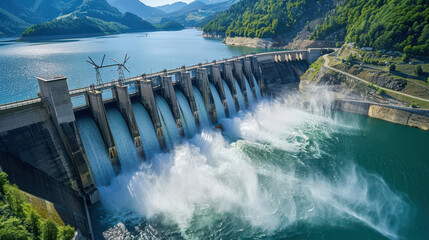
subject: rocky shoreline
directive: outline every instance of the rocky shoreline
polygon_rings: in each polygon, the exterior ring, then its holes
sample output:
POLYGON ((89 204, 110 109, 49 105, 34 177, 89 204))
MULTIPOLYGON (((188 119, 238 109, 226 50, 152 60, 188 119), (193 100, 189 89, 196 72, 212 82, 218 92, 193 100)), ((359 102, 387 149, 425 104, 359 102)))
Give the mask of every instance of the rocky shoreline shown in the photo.
POLYGON ((238 37, 225 37, 225 33, 208 33, 204 32, 202 35, 203 38, 214 38, 223 39, 223 43, 229 46, 239 46, 255 48, 268 48, 289 49, 293 50, 311 48, 330 48, 335 47, 335 42, 314 40, 302 39, 297 37, 291 41, 289 39, 285 39, 279 38, 280 39, 266 38, 260 38, 238 37))

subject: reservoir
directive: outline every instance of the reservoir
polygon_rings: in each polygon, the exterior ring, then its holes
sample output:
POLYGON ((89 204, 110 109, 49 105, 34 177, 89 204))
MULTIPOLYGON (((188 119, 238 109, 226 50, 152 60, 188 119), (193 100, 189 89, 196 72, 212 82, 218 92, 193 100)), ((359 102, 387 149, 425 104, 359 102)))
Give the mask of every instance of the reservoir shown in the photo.
MULTIPOLYGON (((82 38, 36 42, 30 42, 0 41, 0 85, 0 104, 36 97, 38 86, 35 77, 42 76, 63 75, 68 77, 68 84, 70 89, 85 87, 95 83, 95 71, 92 66, 85 61, 89 56, 99 65, 105 53, 106 55, 105 65, 113 62, 110 57, 123 61, 125 54, 132 56, 125 66, 130 70, 130 74, 125 71, 125 77, 131 77, 146 73, 151 73, 169 69, 178 68, 184 65, 188 66, 255 52, 266 51, 262 49, 258 49, 242 47, 233 47, 224 45, 221 40, 205 39, 201 37, 202 32, 195 29, 187 29, 180 31, 166 31, 142 33, 134 33, 86 38, 82 38)), ((104 82, 109 82, 119 77, 116 68, 100 69, 104 82)))

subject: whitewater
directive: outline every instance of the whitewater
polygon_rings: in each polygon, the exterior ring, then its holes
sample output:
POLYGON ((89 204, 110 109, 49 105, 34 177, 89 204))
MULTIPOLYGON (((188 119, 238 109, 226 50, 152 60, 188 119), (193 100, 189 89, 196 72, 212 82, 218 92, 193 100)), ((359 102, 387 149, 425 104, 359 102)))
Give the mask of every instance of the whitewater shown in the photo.
POLYGON ((220 120, 224 127, 224 131, 216 131, 209 127, 203 127, 193 138, 178 140, 170 152, 154 154, 151 160, 142 164, 134 171, 124 173, 116 177, 109 186, 99 186, 102 205, 104 209, 103 222, 110 226, 122 222, 126 225, 131 237, 137 239, 171 238, 194 239, 280 238, 297 236, 301 238, 319 238, 318 233, 339 227, 354 226, 368 230, 376 235, 398 240, 403 227, 407 225, 410 217, 410 206, 405 196, 392 188, 378 175, 359 166, 353 156, 342 155, 335 151, 343 136, 354 136, 360 134, 360 123, 355 116, 331 111, 332 99, 327 91, 320 90, 305 105, 299 95, 289 94, 273 99, 265 99, 254 104, 246 111, 240 111, 232 118, 220 120))

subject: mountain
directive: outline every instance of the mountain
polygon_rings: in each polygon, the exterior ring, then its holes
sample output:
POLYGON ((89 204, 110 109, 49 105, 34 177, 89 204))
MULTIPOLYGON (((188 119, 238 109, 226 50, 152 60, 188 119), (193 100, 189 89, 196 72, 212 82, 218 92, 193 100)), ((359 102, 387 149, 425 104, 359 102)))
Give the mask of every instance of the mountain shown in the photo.
POLYGON ((194 27, 196 23, 213 14, 220 11, 224 11, 234 4, 238 0, 231 0, 215 4, 206 4, 201 1, 195 1, 191 3, 179 10, 168 14, 164 18, 176 21, 181 24, 188 27, 194 27))
POLYGON ((173 20, 169 20, 171 21, 162 22, 158 24, 155 24, 155 27, 159 30, 167 31, 176 30, 180 30, 184 29, 183 25, 173 20))
POLYGON ((108 0, 109 4, 117 8, 122 12, 125 13, 125 12, 129 12, 133 13, 146 20, 151 21, 159 21, 166 13, 159 9, 152 7, 148 6, 144 4, 138 0, 108 0))
POLYGON ((188 13, 192 11, 197 10, 207 5, 201 1, 196 0, 188 4, 179 10, 173 12, 168 15, 169 17, 180 16, 188 13))
POLYGON ((290 42, 295 37, 304 40, 321 40, 337 42, 346 41, 354 42, 359 47, 372 47, 379 50, 385 49, 401 51, 411 55, 429 55, 429 2, 422 0, 409 0, 403 1, 393 0, 262 0, 241 0, 216 18, 205 25, 204 31, 207 36, 221 35, 229 37, 272 38, 276 41, 290 42))
POLYGON ((78 34, 83 35, 96 35, 113 34, 134 31, 150 31, 155 30, 154 26, 132 13, 127 12, 124 14, 120 12, 117 8, 113 7, 105 0, 83 0, 81 4, 76 7, 74 11, 58 17, 52 20, 34 25, 25 30, 22 35, 22 39, 26 39, 32 37, 60 36, 67 35, 74 35, 78 34))
POLYGON ((208 5, 212 4, 216 4, 228 1, 229 0, 198 0, 208 5))
POLYGON ((168 4, 156 7, 157 9, 161 10, 166 13, 169 13, 180 10, 181 9, 186 6, 187 6, 187 3, 181 2, 176 2, 172 4, 168 4))
POLYGON ((224 13, 217 18, 208 23, 204 28, 205 32, 221 33, 231 37, 240 36, 244 37, 271 38, 287 32, 304 18, 310 19, 325 9, 332 4, 332 0, 273 0, 269 1, 261 0, 243 0, 235 4, 224 13))
POLYGON ((420 0, 409 0, 405 1, 387 0, 382 1, 376 0, 344 0, 335 10, 333 14, 326 16, 322 24, 316 27, 311 37, 313 39, 325 39, 331 34, 338 31, 344 31, 344 40, 354 42, 360 47, 372 47, 376 49, 386 49, 402 51, 411 55, 429 55, 429 2, 420 0))
POLYGON ((75 10, 78 6, 82 4, 83 0, 9 0, 5 1, 0 1, 0 36, 15 36, 19 35, 27 28, 34 24, 41 23, 47 21, 64 14, 75 10))

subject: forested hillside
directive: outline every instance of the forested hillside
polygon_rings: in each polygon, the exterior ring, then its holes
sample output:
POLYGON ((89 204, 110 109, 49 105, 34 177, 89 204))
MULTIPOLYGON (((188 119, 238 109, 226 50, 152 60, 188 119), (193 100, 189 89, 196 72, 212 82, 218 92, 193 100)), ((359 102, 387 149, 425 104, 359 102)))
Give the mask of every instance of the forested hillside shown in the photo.
POLYGON ((273 37, 286 32, 294 26, 300 18, 320 12, 324 8, 329 8, 332 1, 328 0, 243 0, 234 5, 228 10, 217 18, 208 23, 204 28, 204 32, 208 32, 225 33, 226 36, 232 36, 255 37, 262 38, 273 37))
POLYGON ((429 49, 429 5, 427 0, 343 0, 336 1, 324 0, 317 1, 313 0, 241 0, 215 19, 209 22, 204 28, 205 33, 213 33, 217 35, 265 38, 270 37, 276 37, 287 34, 296 34, 296 32, 290 32, 291 28, 299 22, 308 21, 309 15, 316 15, 325 11, 312 32, 310 39, 317 40, 332 40, 339 41, 344 40, 354 42, 360 47, 368 46, 377 49, 385 49, 402 51, 410 55, 428 55, 429 49), (335 39, 329 39, 335 34, 335 39))
POLYGON ((116 8, 111 6, 104 0, 84 0, 82 4, 77 7, 76 10, 68 14, 44 23, 34 25, 24 31, 22 35, 23 38, 45 36, 56 36, 82 34, 93 34, 98 35, 111 34, 115 34, 130 31, 142 31, 155 30, 154 26, 132 13, 127 12, 123 14, 116 8))
POLYGON ((346 28, 346 40, 354 42, 359 46, 369 46, 378 49, 390 49, 402 51, 408 54, 417 55, 428 55, 429 51, 429 6, 428 1, 422 0, 344 0, 342 4, 337 7, 334 14, 327 16, 322 24, 313 31, 312 39, 323 39, 329 34, 342 28, 346 28))
POLYGON ((99 34, 120 33, 126 31, 131 31, 154 30, 154 26, 132 13, 121 13, 117 8, 113 7, 105 0, 11 0, 9 1, 0 1, 0 36, 14 36, 19 35, 25 31, 22 37, 36 36, 76 34, 99 34))

